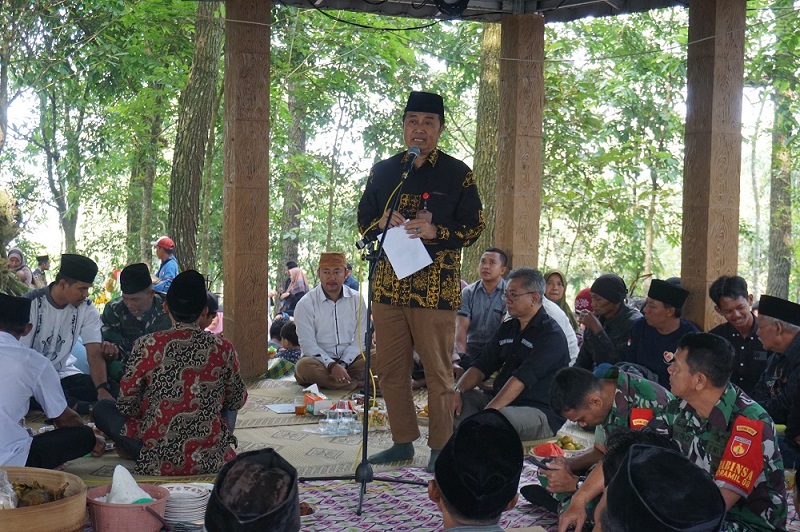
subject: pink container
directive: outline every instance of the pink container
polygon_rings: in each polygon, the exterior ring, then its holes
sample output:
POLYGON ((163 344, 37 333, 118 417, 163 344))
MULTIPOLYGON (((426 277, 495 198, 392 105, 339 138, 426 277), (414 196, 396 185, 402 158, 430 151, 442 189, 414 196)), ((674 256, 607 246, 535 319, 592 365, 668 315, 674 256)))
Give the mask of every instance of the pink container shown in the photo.
POLYGON ((166 502, 170 495, 169 491, 157 485, 140 483, 137 485, 150 495, 155 501, 143 504, 113 504, 97 501, 97 498, 109 494, 112 485, 99 486, 88 490, 86 497, 92 523, 96 532, 159 532, 162 527, 161 521, 146 509, 150 508, 163 518, 166 508, 166 502))

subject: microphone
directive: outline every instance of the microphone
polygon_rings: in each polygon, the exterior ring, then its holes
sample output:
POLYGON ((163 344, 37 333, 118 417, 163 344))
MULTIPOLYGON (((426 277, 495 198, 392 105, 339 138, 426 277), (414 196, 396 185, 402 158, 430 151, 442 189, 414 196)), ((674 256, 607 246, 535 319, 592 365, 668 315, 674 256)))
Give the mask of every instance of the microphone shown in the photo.
POLYGON ((420 150, 418 146, 413 146, 408 149, 408 161, 406 166, 401 176, 401 180, 405 180, 409 174, 413 169, 414 162, 420 154, 420 150))
MULTIPOLYGON (((404 181, 413 169, 414 162, 419 156, 421 152, 419 147, 415 146, 411 146, 408 150, 408 160, 403 172, 401 175, 401 181, 404 181)), ((364 249, 372 242, 376 240, 376 237, 365 236, 355 244, 360 251, 364 249)))

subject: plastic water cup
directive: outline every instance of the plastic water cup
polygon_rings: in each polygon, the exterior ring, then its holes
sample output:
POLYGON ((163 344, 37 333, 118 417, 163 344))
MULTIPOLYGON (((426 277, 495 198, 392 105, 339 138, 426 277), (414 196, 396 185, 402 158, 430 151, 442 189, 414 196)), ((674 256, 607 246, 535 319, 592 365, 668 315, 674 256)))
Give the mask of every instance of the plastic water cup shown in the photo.
POLYGON ((305 398, 303 395, 299 395, 294 398, 295 415, 300 416, 306 416, 306 407, 305 398))

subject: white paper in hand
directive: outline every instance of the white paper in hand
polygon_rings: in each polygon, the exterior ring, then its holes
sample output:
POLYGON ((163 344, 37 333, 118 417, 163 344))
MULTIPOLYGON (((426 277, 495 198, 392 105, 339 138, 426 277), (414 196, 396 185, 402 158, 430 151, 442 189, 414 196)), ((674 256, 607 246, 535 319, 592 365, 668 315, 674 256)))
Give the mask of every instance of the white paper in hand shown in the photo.
POLYGON ((398 279, 402 279, 416 272, 429 265, 433 262, 430 256, 424 246, 421 239, 417 238, 411 238, 406 232, 404 226, 397 226, 388 230, 384 244, 384 250, 393 268, 398 279))
POLYGON ((145 499, 151 499, 150 495, 139 487, 135 480, 128 470, 123 465, 117 465, 114 470, 111 490, 107 496, 106 502, 117 504, 131 504, 138 500, 145 499))

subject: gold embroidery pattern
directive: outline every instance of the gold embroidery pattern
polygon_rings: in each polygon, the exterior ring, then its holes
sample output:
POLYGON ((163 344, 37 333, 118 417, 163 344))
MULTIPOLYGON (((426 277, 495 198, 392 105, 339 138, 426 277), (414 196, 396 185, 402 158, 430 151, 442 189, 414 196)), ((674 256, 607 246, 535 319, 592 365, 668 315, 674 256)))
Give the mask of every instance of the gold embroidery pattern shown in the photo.
POLYGON ((398 306, 437 309, 458 309, 461 304, 460 275, 461 249, 457 250, 443 250, 437 252, 431 265, 401 280, 398 280, 390 263, 383 259, 379 264, 375 276, 374 291, 375 301, 398 306))
MULTIPOLYGON (((455 231, 456 236, 464 240, 463 246, 466 247, 472 244, 480 235, 485 227, 484 211, 480 209, 479 213, 479 223, 476 227, 464 232, 459 231, 455 231)), ((448 235, 449 238, 449 232, 448 235)))
POLYGON ((416 194, 409 194, 403 193, 401 195, 397 210, 405 216, 410 219, 414 217, 418 209, 421 196, 416 194))
POLYGON ((462 184, 462 188, 466 189, 472 186, 476 186, 476 182, 472 171, 471 171, 469 172, 468 172, 462 184))
MULTIPOLYGON (((439 152, 438 148, 431 152, 427 158, 427 160, 432 166, 436 166, 437 160, 438 162, 439 152)), ((408 150, 406 151, 401 161, 403 163, 407 163, 409 158, 408 150)))

